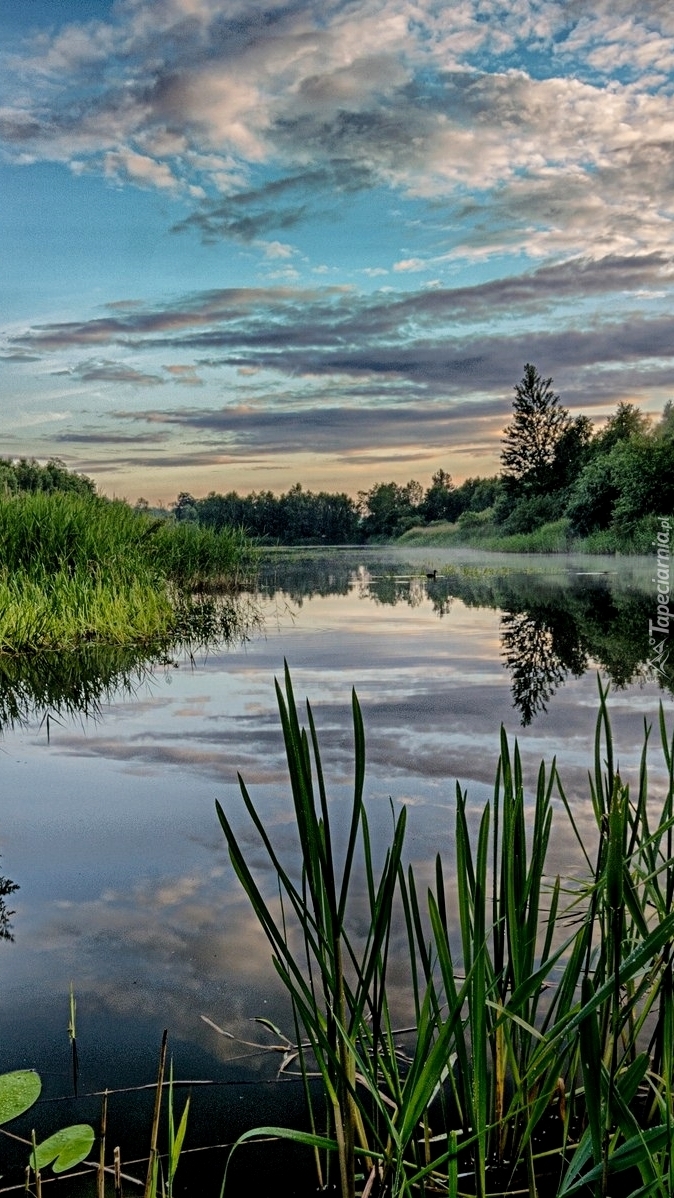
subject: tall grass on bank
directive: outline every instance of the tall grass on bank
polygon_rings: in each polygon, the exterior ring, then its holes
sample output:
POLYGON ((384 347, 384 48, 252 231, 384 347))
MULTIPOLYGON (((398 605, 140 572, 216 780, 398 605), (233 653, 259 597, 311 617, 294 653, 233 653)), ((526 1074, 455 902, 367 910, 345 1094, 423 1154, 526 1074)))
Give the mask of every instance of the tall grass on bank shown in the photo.
POLYGON ((126 503, 94 497, 59 492, 52 494, 22 494, 0 500, 0 652, 28 652, 43 649, 72 648, 92 641, 110 644, 150 643, 171 638, 184 618, 188 593, 214 585, 234 586, 252 566, 248 542, 240 531, 226 529, 219 532, 161 520, 134 511, 126 503))
POLYGON ((601 530, 584 537, 572 535, 570 520, 566 517, 542 525, 531 532, 507 533, 491 519, 481 520, 482 513, 471 514, 474 520, 456 523, 440 522, 433 525, 412 527, 397 539, 397 543, 409 546, 438 547, 468 546, 494 552, 521 553, 564 553, 568 552, 594 554, 651 555, 652 544, 658 529, 655 517, 643 517, 630 531, 611 529, 601 530))
POLYGON ((266 902, 223 809, 217 808, 232 862, 272 947, 274 964, 290 995, 312 1131, 260 1127, 241 1138, 279 1135, 314 1148, 320 1186, 336 1181, 341 1197, 426 1194, 507 1195, 666 1198, 674 1192, 674 996, 672 953, 674 938, 674 749, 660 708, 660 735, 669 781, 658 811, 648 796, 646 734, 637 793, 632 796, 617 772, 605 692, 601 686, 590 794, 597 832, 597 849, 591 857, 580 836, 555 766, 541 765, 532 810, 525 797, 519 750, 502 735, 494 792, 472 834, 465 793, 456 787, 456 879, 450 890, 438 856, 434 884, 423 897, 402 863, 406 809, 395 820, 383 867, 376 871, 364 798, 365 743, 359 706, 354 693, 355 776, 346 851, 336 852, 316 729, 307 704, 308 728, 301 727, 288 671, 283 689, 277 689, 303 866, 297 878, 284 866, 242 780, 242 798, 277 878, 281 905, 266 902), (401 911, 409 945, 407 982, 416 1020, 413 1047, 404 1053, 388 1000, 389 948, 401 911), (556 791, 588 868, 582 883, 549 878, 545 869, 556 791), (366 913, 354 909, 356 868, 365 870, 366 913), (319 1073, 327 1115, 313 1105, 309 1075, 319 1073))

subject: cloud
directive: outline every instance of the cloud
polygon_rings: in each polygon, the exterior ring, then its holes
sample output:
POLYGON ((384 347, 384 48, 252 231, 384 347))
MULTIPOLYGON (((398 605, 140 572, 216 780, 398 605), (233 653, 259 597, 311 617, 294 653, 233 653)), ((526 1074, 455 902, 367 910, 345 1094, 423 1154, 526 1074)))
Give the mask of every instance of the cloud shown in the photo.
POLYGON ((428 263, 419 258, 409 258, 394 263, 393 270, 397 272, 415 272, 428 269, 428 263))
POLYGON ((142 371, 126 364, 112 361, 101 361, 95 362, 81 363, 67 372, 83 382, 111 382, 143 387, 162 385, 166 381, 157 375, 142 371))
POLYGON ((104 158, 104 172, 106 176, 117 180, 124 179, 142 185, 152 185, 159 188, 172 190, 176 188, 178 183, 169 166, 150 157, 129 151, 108 152, 104 158))
POLYGON ((403 460, 422 460, 427 452, 419 453, 417 447, 440 446, 496 434, 503 426, 509 407, 509 398, 474 404, 451 404, 363 407, 329 407, 306 409, 253 409, 239 405, 219 409, 157 410, 116 413, 119 420, 197 433, 201 446, 207 437, 218 446, 216 453, 228 459, 275 456, 305 451, 318 455, 340 455, 345 461, 354 455, 354 463, 362 462, 364 453, 375 452, 380 459, 385 453, 387 462, 392 460, 389 451, 395 450, 394 459, 400 460, 400 449, 404 449, 403 460))
POLYGON ((109 305, 114 314, 81 322, 45 324, 7 338, 11 352, 51 351, 88 344, 146 345, 171 343, 177 345, 192 343, 194 330, 204 328, 207 343, 237 346, 301 340, 344 345, 350 336, 390 336, 399 340, 408 326, 442 328, 444 334, 458 322, 488 320, 503 314, 537 314, 562 303, 576 305, 586 299, 651 287, 668 289, 674 276, 674 262, 668 253, 656 252, 645 255, 608 255, 602 259, 580 258, 470 286, 452 288, 440 287, 410 293, 378 292, 366 297, 347 287, 228 288, 188 295, 175 304, 151 306, 126 302, 124 307, 109 305))
POLYGON ((174 227, 197 229, 206 240, 228 237, 251 242, 325 211, 356 190, 378 186, 446 205, 441 222, 455 253, 496 252, 506 246, 534 256, 575 253, 595 240, 600 253, 664 249, 671 241, 668 163, 674 141, 674 121, 665 82, 674 64, 674 30, 666 6, 566 4, 525 0, 507 9, 493 0, 473 0, 441 10, 429 0, 363 0, 310 3, 213 4, 119 4, 106 21, 71 24, 8 51, 0 133, 18 161, 48 160, 100 171, 115 180, 192 197, 198 207, 174 227), (457 231, 455 213, 470 198, 478 217, 457 231))
MULTIPOLYGON (((233 288, 194 293, 167 305, 124 303, 95 320, 38 326, 14 338, 17 350, 62 358, 89 345, 118 347, 125 360, 96 359, 68 367, 68 376, 112 386, 154 386, 161 381, 202 388, 205 399, 198 407, 157 406, 116 412, 129 426, 125 448, 125 470, 153 467, 203 469, 234 463, 261 464, 303 452, 353 466, 428 459, 446 447, 451 454, 493 457, 511 408, 512 388, 528 360, 553 377, 564 402, 576 411, 602 415, 621 398, 654 405, 674 386, 674 320, 661 299, 637 301, 639 309, 607 320, 593 316, 598 301, 610 311, 606 298, 643 291, 669 294, 673 262, 663 253, 580 259, 466 287, 365 294, 348 288, 233 288), (144 355, 163 364, 161 375, 135 364, 144 355), (220 400, 223 373, 227 379, 227 405, 220 400), (554 312, 554 320, 541 322, 544 311, 554 312)), ((86 428, 75 427, 73 444, 106 445, 86 428)), ((102 453, 81 466, 91 471, 111 469, 102 453)))
POLYGON ((197 374, 193 365, 176 364, 164 366, 164 370, 172 376, 173 381, 182 385, 195 386, 203 386, 203 381, 197 374))
POLYGON ((293 228, 311 215, 334 207, 335 195, 343 195, 363 190, 373 185, 372 173, 365 167, 344 161, 285 175, 261 184, 257 188, 241 190, 222 199, 206 201, 191 215, 174 225, 173 231, 178 233, 191 229, 197 230, 206 242, 212 242, 227 237, 247 243, 259 243, 262 236, 269 232, 293 228))
POLYGON ((76 432, 69 431, 55 435, 52 440, 60 444, 107 445, 129 448, 137 444, 161 444, 167 440, 168 434, 161 431, 126 433, 98 430, 76 432))

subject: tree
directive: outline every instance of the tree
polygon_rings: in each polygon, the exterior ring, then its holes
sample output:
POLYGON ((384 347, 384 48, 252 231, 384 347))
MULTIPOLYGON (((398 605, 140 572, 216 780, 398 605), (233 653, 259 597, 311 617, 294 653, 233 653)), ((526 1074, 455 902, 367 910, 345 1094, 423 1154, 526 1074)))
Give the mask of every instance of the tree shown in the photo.
POLYGON ((426 522, 441 521, 453 521, 459 513, 460 507, 456 497, 455 489, 450 474, 441 469, 432 476, 432 484, 426 491, 420 506, 420 513, 426 522))
POLYGON ((599 451, 608 454, 616 445, 645 435, 649 428, 649 417, 640 411, 635 405, 622 400, 617 406, 616 412, 608 419, 604 427, 598 435, 596 440, 599 451))
POLYGON ((558 443, 571 424, 570 416, 552 389, 552 378, 543 379, 532 364, 526 363, 522 380, 515 386, 514 417, 504 432, 501 456, 504 477, 517 495, 543 493, 551 484, 552 468, 558 443))
POLYGON ((402 487, 394 482, 375 484, 368 492, 359 491, 359 504, 363 517, 363 529, 366 536, 387 537, 398 536, 418 518, 418 509, 423 497, 423 489, 416 480, 411 480, 402 487))
POLYGON ((555 448, 554 457, 551 468, 551 486, 554 491, 565 490, 571 487, 591 458, 593 451, 593 426, 591 421, 586 415, 580 415, 569 422, 558 439, 555 448))
POLYGON ((670 438, 674 437, 674 402, 670 399, 665 403, 662 415, 659 422, 655 427, 654 432, 657 437, 666 437, 670 438))
POLYGON ((197 502, 191 494, 186 492, 180 492, 173 508, 173 513, 176 521, 183 522, 198 522, 197 502))

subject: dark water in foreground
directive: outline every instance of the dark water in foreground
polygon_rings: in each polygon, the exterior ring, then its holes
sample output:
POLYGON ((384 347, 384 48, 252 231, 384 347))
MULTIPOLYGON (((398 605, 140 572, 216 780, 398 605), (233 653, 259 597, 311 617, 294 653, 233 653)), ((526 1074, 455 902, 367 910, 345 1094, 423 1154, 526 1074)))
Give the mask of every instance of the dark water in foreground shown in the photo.
MULTIPOLYGON (((592 837, 587 783, 597 706, 597 671, 613 681, 610 709, 621 771, 636 777, 645 719, 655 723, 659 698, 672 725, 674 673, 658 680, 648 668, 648 623, 653 606, 650 563, 551 559, 538 562, 423 550, 404 555, 384 550, 276 557, 265 565, 257 604, 264 627, 241 644, 148 664, 108 655, 34 663, 28 673, 0 666, 1 773, 0 870, 21 886, 11 897, 14 943, 0 941, 0 1069, 38 1068, 47 1096, 38 1113, 45 1132, 62 1123, 98 1119, 100 1098, 73 1099, 68 1024, 70 983, 76 995, 80 1094, 152 1082, 162 1029, 168 1026, 177 1077, 214 1083, 194 1088, 187 1147, 227 1142, 247 1126, 301 1120, 301 1098, 295 1082, 274 1083, 279 1054, 255 1050, 216 1032, 213 1023, 239 1039, 269 1045, 274 1038, 251 1020, 262 1015, 289 1031, 288 1013, 262 937, 234 879, 215 814, 215 799, 223 805, 253 863, 263 862, 246 822, 236 779, 240 770, 280 851, 292 862, 294 839, 273 683, 287 657, 298 697, 310 695, 320 735, 334 818, 339 825, 352 774, 350 691, 355 684, 363 709, 367 742, 367 794, 373 833, 383 846, 391 826, 390 806, 409 805, 407 855, 422 885, 439 850, 451 869, 454 780, 467 789, 471 810, 477 813, 492 791, 501 722, 512 738, 519 736, 526 778, 533 783, 540 758, 556 758, 580 828, 592 837)), ((111 1096, 109 1145, 123 1141, 125 1161, 147 1152, 152 1095, 111 1096)), ((193 1153, 185 1173, 204 1178, 191 1193, 218 1194, 222 1161, 215 1153, 193 1153)), ((573 846, 560 820, 550 872, 575 868, 573 846)), ((393 1002, 404 1021, 408 1005, 393 981, 393 1002)), ((0 1160, 12 1163, 9 1143, 0 1136, 0 1160)), ((78 1193, 72 1183, 59 1183, 56 1194, 78 1193)), ((273 877, 262 874, 261 887, 272 894, 273 877)), ((653 779, 658 788, 658 755, 653 751, 653 779)), ((274 1173, 265 1155, 261 1175, 274 1173)))

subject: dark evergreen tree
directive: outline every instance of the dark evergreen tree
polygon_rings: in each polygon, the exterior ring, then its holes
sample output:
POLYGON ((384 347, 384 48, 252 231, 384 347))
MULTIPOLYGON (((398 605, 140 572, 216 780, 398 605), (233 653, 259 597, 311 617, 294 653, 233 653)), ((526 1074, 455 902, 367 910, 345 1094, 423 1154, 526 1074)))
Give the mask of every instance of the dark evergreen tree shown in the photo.
POLYGON ((571 425, 570 416, 553 390, 551 378, 543 379, 532 364, 526 363, 522 380, 515 387, 514 414, 512 422, 505 429, 501 456, 504 478, 514 494, 520 496, 541 494, 550 488, 553 477, 553 466, 558 443, 571 425))

